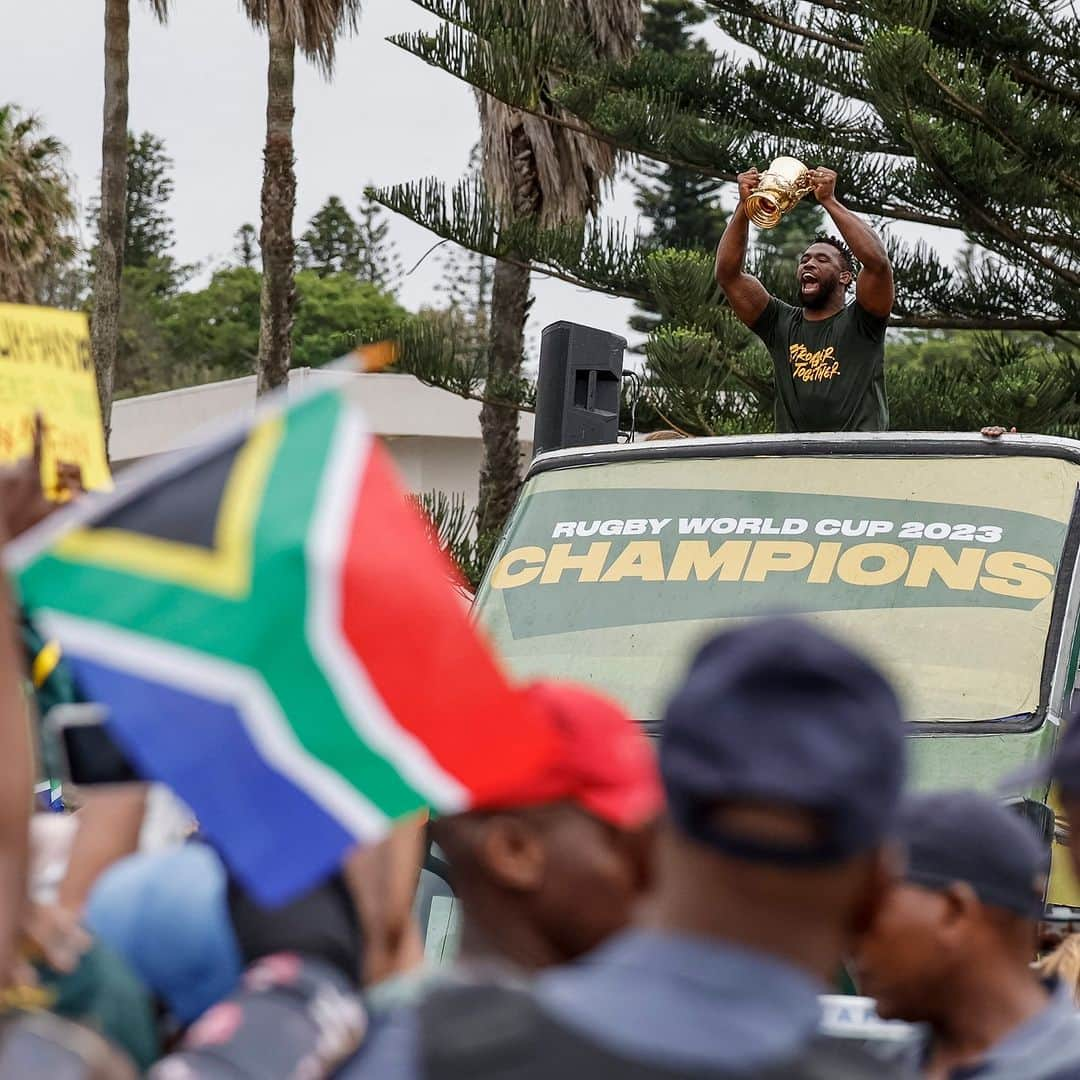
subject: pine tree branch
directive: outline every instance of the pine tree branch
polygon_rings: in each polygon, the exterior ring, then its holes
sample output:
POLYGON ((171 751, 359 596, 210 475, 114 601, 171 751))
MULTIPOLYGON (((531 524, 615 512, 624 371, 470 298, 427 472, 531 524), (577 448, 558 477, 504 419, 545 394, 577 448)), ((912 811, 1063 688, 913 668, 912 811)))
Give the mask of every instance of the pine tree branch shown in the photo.
MULTIPOLYGON (((609 132, 591 116, 589 124, 579 118, 562 115, 553 116, 540 105, 528 100, 519 81, 514 83, 513 92, 507 93, 507 86, 493 85, 489 79, 481 79, 476 71, 463 72, 461 62, 453 63, 448 55, 439 55, 439 48, 449 49, 444 39, 440 47, 430 35, 400 35, 389 40, 420 58, 514 107, 579 134, 597 139, 619 149, 646 153, 652 159, 669 165, 699 171, 715 179, 734 180, 736 167, 721 168, 699 156, 691 157, 670 152, 654 146, 633 145, 609 132)), ((845 201, 856 212, 888 217, 896 220, 955 230, 963 226, 955 219, 912 207, 886 202, 876 204, 857 197, 848 196, 845 201)), ((1048 238, 1039 235, 1028 236, 1017 229, 1018 234, 1035 243, 1045 243, 1048 238)), ((558 99, 573 112, 575 103, 563 92, 558 99)), ((460 41, 454 41, 455 57, 470 47, 460 41)))
POLYGON ((707 6, 721 9, 733 15, 756 20, 795 36, 847 52, 862 54, 865 48, 857 43, 834 37, 790 22, 770 14, 758 5, 750 3, 729 3, 724 0, 705 0, 707 6))
MULTIPOLYGON (((921 144, 922 158, 932 165, 937 175, 949 188, 955 197, 984 228, 1025 253, 1029 259, 1069 284, 1080 287, 1080 273, 1075 272, 1047 257, 1031 246, 1026 237, 1007 222, 991 214, 971 199, 962 185, 957 183, 946 166, 929 146, 921 144)), ((913 137, 913 142, 921 142, 913 137)))
POLYGON ((1008 69, 1018 81, 1037 89, 1045 93, 1062 99, 1074 105, 1080 105, 1080 92, 1050 81, 1023 67, 1014 61, 1010 61, 1007 65, 1008 69))
MULTIPOLYGON (((719 169, 700 159, 692 159, 649 147, 633 147, 599 127, 565 115, 552 115, 541 107, 532 105, 521 97, 507 94, 493 85, 476 83, 414 47, 415 43, 408 39, 405 34, 387 39, 414 55, 497 98, 506 104, 579 134, 591 137, 620 149, 646 153, 651 159, 672 166, 700 172, 709 177, 734 182, 737 176, 733 169, 719 169)), ((890 203, 873 204, 856 197, 846 197, 845 202, 855 212, 890 218, 894 220, 954 230, 963 229, 963 224, 954 219, 890 203)), ((1052 238, 1039 234, 1028 236, 1017 229, 1017 235, 1036 243, 1049 242, 1052 238)), ((553 274, 572 283, 579 283, 572 277, 565 277, 561 271, 553 274)), ((564 95, 560 94, 560 102, 569 105, 564 95)), ((631 295, 609 290, 614 295, 631 295)))
POLYGON ((898 328, 938 330, 1006 331, 1010 332, 1031 331, 1055 334, 1064 331, 1080 331, 1080 317, 1074 320, 1018 317, 978 317, 926 315, 909 315, 890 320, 890 325, 898 328))
MULTIPOLYGON (((980 124, 1004 145, 1020 158, 1027 160, 1029 156, 1027 150, 1013 139, 1002 129, 992 121, 985 111, 964 100, 942 79, 924 64, 923 73, 954 107, 964 115, 980 124)), ((1080 181, 1066 172, 1058 172, 1058 178, 1064 185, 1075 193, 1080 195, 1080 181)))
MULTIPOLYGON (((1034 29, 989 12, 984 35, 973 46, 961 39, 952 0, 939 0, 936 10, 907 11, 902 0, 828 0, 814 4, 800 0, 710 0, 720 22, 767 60, 765 65, 666 58, 647 52, 622 64, 584 63, 573 33, 545 20, 555 1, 489 0, 418 0, 456 29, 394 41, 430 64, 524 113, 709 182, 731 181, 745 163, 766 161, 780 149, 810 163, 827 162, 841 172, 844 203, 857 213, 963 231, 978 248, 951 271, 929 251, 902 245, 893 255, 899 298, 893 325, 902 327, 1073 331, 1080 323, 1074 191, 1060 176, 1072 160, 1069 134, 1056 120, 1068 111, 1036 100, 1009 68, 1043 52, 1050 62, 1039 74, 1052 81, 1063 68, 1053 59, 1073 34, 1063 30, 1044 44, 1034 29), (533 73, 540 63, 552 78, 541 83, 533 73), (1018 136, 1031 115, 1030 143, 1018 136), (567 110, 553 116, 552 102, 567 110)), ((466 219, 476 206, 445 196, 442 207, 399 190, 381 201, 449 239, 577 285, 646 302, 678 324, 699 329, 666 347, 673 357, 686 348, 709 355, 723 332, 714 325, 717 308, 695 285, 682 288, 682 304, 662 301, 651 255, 634 264, 601 238, 512 234, 493 216, 476 228, 466 219)), ((731 403, 715 395, 709 407, 689 400, 675 410, 719 430, 734 421, 731 403)), ((740 380, 732 359, 742 345, 720 359, 727 378, 740 380)))
MULTIPOLYGON (((428 63, 491 95, 506 104, 577 133, 589 136, 619 149, 645 154, 653 160, 671 166, 699 172, 709 177, 734 183, 738 175, 733 169, 721 169, 699 159, 695 160, 651 148, 634 147, 606 132, 602 128, 562 115, 553 116, 515 96, 506 94, 489 85, 479 86, 451 69, 415 51, 403 34, 387 40, 428 63)), ((890 218, 894 220, 955 230, 963 227, 953 219, 892 204, 871 205, 860 199, 847 199, 847 204, 853 211, 890 218)))
POLYGON ((567 283, 611 295, 642 301, 649 297, 641 266, 645 251, 634 242, 629 243, 619 228, 594 221, 583 227, 543 228, 530 221, 502 222, 495 207, 486 196, 479 179, 461 181, 448 191, 434 177, 426 181, 368 190, 371 197, 393 211, 407 217, 445 239, 449 239, 467 249, 529 269, 536 269, 567 283))

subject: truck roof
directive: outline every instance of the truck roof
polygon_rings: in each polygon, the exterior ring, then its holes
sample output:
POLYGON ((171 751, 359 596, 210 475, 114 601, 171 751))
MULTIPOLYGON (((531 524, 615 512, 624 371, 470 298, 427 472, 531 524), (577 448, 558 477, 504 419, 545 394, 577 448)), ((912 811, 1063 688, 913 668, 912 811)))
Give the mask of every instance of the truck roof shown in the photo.
POLYGON ((862 455, 981 456, 1025 456, 1058 458, 1080 465, 1080 440, 1034 434, 1007 434, 997 438, 985 437, 978 433, 918 432, 844 433, 803 433, 669 439, 566 448, 538 454, 528 468, 527 478, 553 470, 625 461, 712 457, 862 455))

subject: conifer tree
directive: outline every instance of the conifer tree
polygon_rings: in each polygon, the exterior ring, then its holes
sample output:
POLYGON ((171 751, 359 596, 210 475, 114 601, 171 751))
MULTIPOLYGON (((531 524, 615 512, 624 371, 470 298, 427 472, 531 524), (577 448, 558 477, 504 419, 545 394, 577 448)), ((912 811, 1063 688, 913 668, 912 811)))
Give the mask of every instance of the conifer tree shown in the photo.
POLYGON ((252 223, 245 223, 238 228, 234 234, 233 258, 238 266, 249 269, 254 269, 260 262, 258 231, 252 223))
POLYGON ((297 246, 297 263, 300 268, 314 270, 320 277, 336 273, 356 274, 359 268, 361 247, 357 224, 339 196, 331 195, 312 217, 307 228, 300 237, 297 246))
MULTIPOLYGON (((1080 331, 1080 159, 1080 28, 1068 6, 1044 0, 699 0, 698 4, 739 47, 726 56, 648 43, 627 61, 597 62, 564 23, 554 0, 422 0, 446 21, 435 33, 400 35, 396 44, 515 108, 543 116, 540 70, 560 74, 551 95, 563 111, 558 122, 666 166, 683 168, 707 182, 732 181, 739 170, 783 154, 837 169, 844 204, 876 221, 890 246, 898 290, 893 322, 899 327, 1041 332, 1050 348, 995 336, 986 340, 974 389, 954 372, 924 372, 921 386, 902 378, 891 384, 894 426, 954 416, 953 427, 968 423, 983 385, 986 419, 1021 414, 1042 428, 1066 429, 1077 420, 1076 348, 1080 331), (926 226, 966 238, 971 255, 957 261, 899 235, 898 224, 926 226), (1030 408, 1031 389, 1003 379, 1006 369, 1015 376, 1017 348, 1048 373, 1041 406, 1030 408)), ((479 183, 467 180, 449 191, 435 181, 417 181, 380 191, 383 203, 467 247, 500 258, 511 252, 549 274, 610 294, 631 297, 663 318, 648 345, 649 392, 673 425, 694 434, 767 427, 772 390, 761 352, 725 315, 712 284, 711 255, 691 249, 661 250, 600 222, 583 229, 547 229, 501 223, 479 183)), ((760 274, 777 265, 769 239, 757 247, 760 274)))
MULTIPOLYGON (((721 181, 680 165, 643 159, 637 168, 635 206, 650 228, 645 243, 659 251, 664 248, 714 251, 728 217, 720 204, 721 181)), ((650 0, 645 6, 641 39, 643 45, 673 56, 690 52, 699 55, 711 55, 710 50, 692 29, 705 21, 706 16, 692 0, 650 0)), ((635 331, 646 333, 654 330, 662 321, 659 311, 647 301, 638 301, 639 313, 631 317, 630 324, 635 331)))
POLYGON ((384 209, 366 194, 358 208, 356 228, 359 247, 358 254, 358 264, 355 275, 359 280, 368 282, 383 291, 394 293, 402 275, 402 267, 396 245, 389 238, 389 224, 384 209))
POLYGON ((331 195, 311 219, 307 228, 296 243, 298 268, 314 270, 321 277, 341 272, 373 285, 382 291, 393 292, 401 274, 401 265, 396 246, 388 237, 389 225, 382 207, 365 195, 354 218, 339 196, 331 195))

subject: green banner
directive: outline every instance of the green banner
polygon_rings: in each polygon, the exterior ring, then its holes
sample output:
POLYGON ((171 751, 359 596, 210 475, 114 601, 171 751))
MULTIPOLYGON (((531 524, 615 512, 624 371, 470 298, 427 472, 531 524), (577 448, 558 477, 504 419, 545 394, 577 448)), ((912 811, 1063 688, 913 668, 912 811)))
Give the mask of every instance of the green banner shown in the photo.
POLYGON ((1014 608, 1030 610, 1051 595, 1066 528, 1062 522, 1025 512, 978 506, 824 494, 731 490, 619 488, 590 490, 586 499, 567 491, 539 491, 526 496, 490 577, 490 588, 502 596, 514 639, 584 629, 757 614, 918 607, 1014 608))

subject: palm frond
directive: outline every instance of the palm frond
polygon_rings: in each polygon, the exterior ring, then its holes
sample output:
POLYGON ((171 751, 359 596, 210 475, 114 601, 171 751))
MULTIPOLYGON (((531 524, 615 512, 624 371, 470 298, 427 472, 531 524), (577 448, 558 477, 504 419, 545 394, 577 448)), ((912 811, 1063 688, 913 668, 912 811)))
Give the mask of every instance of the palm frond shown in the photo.
MULTIPOLYGON (((362 8, 362 0, 240 0, 242 10, 257 27, 267 28, 271 5, 276 5, 282 18, 286 32, 300 50, 328 74, 333 70, 336 40, 340 35, 353 32, 357 28, 362 8)), ((169 0, 153 0, 164 5, 169 0)))
POLYGON ((75 219, 75 209, 65 160, 66 152, 59 140, 42 134, 37 117, 23 115, 12 105, 0 106, 0 301, 30 302, 34 299, 43 276, 52 261, 70 258, 75 246, 72 229, 75 219))

